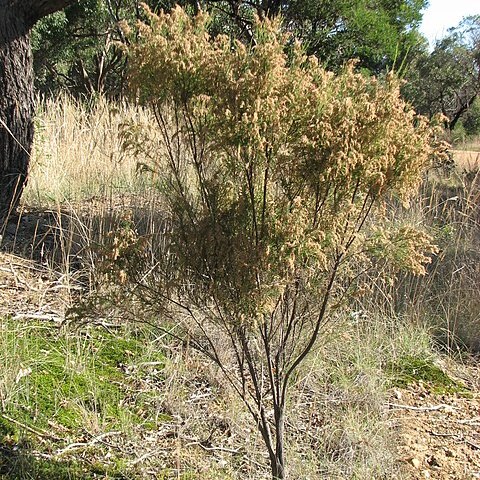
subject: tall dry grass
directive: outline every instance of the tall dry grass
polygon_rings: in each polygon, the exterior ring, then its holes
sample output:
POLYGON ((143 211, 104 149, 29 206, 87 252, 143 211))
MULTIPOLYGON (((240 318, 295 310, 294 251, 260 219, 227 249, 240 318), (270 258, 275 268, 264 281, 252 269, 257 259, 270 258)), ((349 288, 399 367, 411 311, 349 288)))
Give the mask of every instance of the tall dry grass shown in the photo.
MULTIPOLYGON (((36 130, 28 184, 24 194, 24 201, 29 204, 53 204, 78 201, 94 197, 104 198, 144 191, 148 184, 146 177, 137 175, 137 166, 143 159, 126 153, 122 147, 123 139, 121 134, 122 126, 130 122, 135 124, 147 126, 152 123, 152 117, 147 111, 124 102, 111 103, 101 97, 86 103, 65 95, 56 99, 39 99, 37 103, 36 130)), ((152 130, 148 134, 154 137, 156 133, 152 130)))
POLYGON ((476 150, 469 150, 469 148, 480 148, 475 146, 478 144, 476 143, 469 145, 465 146, 465 149, 459 150, 454 150, 453 154, 454 160, 456 164, 459 171, 465 173, 474 172, 480 168, 480 151, 476 150))
POLYGON ((439 346, 449 352, 480 352, 480 299, 478 292, 480 281, 480 172, 478 167, 471 168, 459 164, 452 173, 432 172, 425 181, 410 209, 406 210, 400 209, 396 205, 391 207, 391 215, 398 222, 402 222, 406 216, 409 221, 421 225, 433 234, 439 250, 428 269, 426 276, 399 275, 390 271, 379 271, 370 279, 375 288, 371 296, 366 296, 363 301, 367 310, 376 311, 380 309, 387 315, 404 315, 423 327, 428 329, 439 346))
POLYGON ((139 165, 149 163, 148 152, 127 153, 123 147, 125 139, 122 135, 123 126, 127 124, 142 125, 142 129, 154 140, 156 133, 147 127, 153 123, 152 115, 146 110, 124 102, 110 102, 100 97, 83 102, 66 95, 54 99, 37 99, 36 129, 28 182, 18 216, 14 216, 0 228, 0 242, 3 249, 39 261, 45 266, 62 272, 67 283, 81 279, 82 285, 93 285, 100 251, 110 231, 118 229, 133 214, 142 226, 142 234, 152 227, 153 199, 150 194, 154 178, 140 169, 139 165))
POLYGON ((413 306, 418 317, 423 317, 423 321, 432 325, 440 342, 449 349, 456 350, 466 348, 475 352, 480 352, 480 298, 478 294, 480 282, 480 171, 478 165, 468 169, 462 164, 458 171, 453 173, 450 178, 440 178, 425 186, 422 193, 422 214, 424 221, 436 230, 440 252, 430 269, 429 276, 424 279, 415 281, 413 293, 413 306))

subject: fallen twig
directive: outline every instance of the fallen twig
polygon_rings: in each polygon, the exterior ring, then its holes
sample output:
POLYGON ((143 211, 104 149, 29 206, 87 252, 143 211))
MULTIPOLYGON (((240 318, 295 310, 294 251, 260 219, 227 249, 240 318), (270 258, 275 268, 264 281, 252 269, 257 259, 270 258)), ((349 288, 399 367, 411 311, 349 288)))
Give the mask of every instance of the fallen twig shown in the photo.
POLYGON ((0 416, 9 422, 10 422, 22 428, 27 431, 36 435, 43 438, 46 438, 57 441, 61 441, 62 439, 51 434, 47 432, 34 428, 31 427, 15 419, 10 417, 4 413, 0 412, 0 416))
POLYGON ((205 445, 200 442, 191 442, 184 445, 185 447, 194 446, 199 446, 206 451, 218 451, 235 454, 239 454, 240 450, 236 449, 232 449, 228 448, 211 446, 211 447, 205 445))
POLYGON ((161 448, 159 449, 155 449, 151 451, 145 453, 145 454, 130 462, 129 463, 130 466, 133 466, 145 460, 150 457, 162 452, 167 452, 170 450, 166 448, 161 448))
POLYGON ((121 434, 123 432, 117 431, 113 431, 111 432, 107 432, 97 436, 87 442, 77 442, 70 444, 63 448, 56 451, 54 456, 60 456, 68 452, 76 450, 90 447, 97 443, 101 442, 105 438, 107 437, 121 434))
POLYGON ((471 419, 458 420, 457 423, 462 424, 468 425, 479 426, 480 424, 480 416, 478 416, 471 419))
POLYGON ((472 447, 478 450, 480 450, 480 445, 477 444, 468 440, 465 440, 465 444, 466 443, 472 447))
POLYGON ((15 315, 12 319, 13 320, 24 320, 28 319, 35 320, 39 320, 52 321, 56 323, 62 323, 63 319, 60 317, 53 315, 37 313, 20 313, 15 315))
POLYGON ((457 439, 461 439, 462 437, 462 436, 458 434, 442 433, 431 431, 428 432, 433 436, 440 437, 456 437, 457 439))
POLYGON ((420 407, 400 404, 392 403, 387 403, 386 405, 391 408, 404 409, 416 411, 435 411, 445 409, 459 409, 456 407, 454 407, 450 405, 443 404, 431 406, 420 407))

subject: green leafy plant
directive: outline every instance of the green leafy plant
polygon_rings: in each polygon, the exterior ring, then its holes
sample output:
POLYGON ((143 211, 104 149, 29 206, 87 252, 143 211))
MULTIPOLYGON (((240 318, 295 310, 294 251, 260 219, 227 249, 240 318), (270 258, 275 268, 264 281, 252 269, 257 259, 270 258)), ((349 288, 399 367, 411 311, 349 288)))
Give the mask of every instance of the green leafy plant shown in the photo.
MULTIPOLYGON (((284 52, 289 38, 282 34, 279 21, 256 22, 256 44, 248 46, 224 36, 210 37, 207 31, 209 16, 201 13, 193 19, 178 7, 169 14, 148 13, 150 25, 141 25, 139 41, 129 48, 130 83, 138 99, 154 111, 162 142, 151 147, 157 154, 149 169, 158 173, 165 216, 162 255, 148 272, 141 268, 148 262, 115 255, 113 261, 132 277, 138 299, 183 325, 183 337, 215 363, 249 410, 267 447, 273 479, 285 479, 285 422, 289 386, 294 380, 296 371, 313 348, 324 324, 332 318, 330 312, 358 287, 361 269, 370 267, 371 258, 393 260, 396 265, 422 275, 434 249, 426 232, 407 226, 382 235, 370 227, 372 219, 380 226, 385 216, 383 200, 394 198, 407 205, 435 151, 435 131, 400 99, 398 82, 391 74, 384 82, 355 73, 352 63, 336 76, 324 70, 315 59, 305 56, 299 44, 292 47, 288 57, 284 52)), ((130 147, 134 136, 126 134, 130 147)))

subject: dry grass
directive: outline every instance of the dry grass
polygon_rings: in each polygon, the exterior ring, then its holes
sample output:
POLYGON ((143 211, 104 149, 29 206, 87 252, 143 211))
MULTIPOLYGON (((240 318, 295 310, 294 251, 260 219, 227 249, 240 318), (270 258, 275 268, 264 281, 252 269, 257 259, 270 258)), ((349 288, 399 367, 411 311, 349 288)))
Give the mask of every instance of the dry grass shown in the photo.
POLYGON ((469 172, 480 169, 480 151, 470 150, 454 150, 453 154, 454 158, 457 168, 461 171, 465 171, 469 172))
POLYGON ((480 183, 479 168, 465 169, 456 185, 438 183, 430 194, 430 209, 425 218, 437 229, 441 248, 439 256, 432 266, 430 276, 424 288, 422 304, 426 308, 425 313, 430 314, 432 323, 440 328, 440 337, 448 347, 455 350, 466 348, 476 352, 480 352, 480 301, 478 295, 478 286, 480 282, 480 183))
MULTIPOLYGON (((152 123, 152 118, 145 110, 123 103, 112 104, 101 98, 88 105, 66 96, 55 100, 39 100, 37 109, 36 130, 29 182, 23 198, 29 205, 36 204, 73 202, 96 197, 104 199, 134 192, 143 192, 148 183, 147 178, 136 174, 138 162, 142 162, 143 158, 126 154, 123 148, 122 126, 130 122, 147 126, 152 123)), ((147 128, 150 136, 154 139, 155 133, 147 128)))
POLYGON ((470 136, 463 141, 455 143, 454 148, 460 150, 465 151, 480 152, 480 135, 476 135, 474 136, 470 136))
POLYGON ((407 211, 394 211, 394 217, 400 222, 405 214, 410 220, 429 229, 435 237, 439 250, 428 269, 428 273, 425 277, 400 276, 395 284, 390 285, 380 276, 376 281, 380 287, 372 302, 374 307, 380 305, 379 291, 383 292, 384 306, 390 305, 393 312, 403 312, 413 319, 431 330, 439 344, 449 352, 480 351, 480 325, 478 287, 480 283, 480 254, 479 250, 480 236, 480 177, 477 169, 458 171, 446 176, 442 174, 432 176, 423 186, 412 208, 407 211))

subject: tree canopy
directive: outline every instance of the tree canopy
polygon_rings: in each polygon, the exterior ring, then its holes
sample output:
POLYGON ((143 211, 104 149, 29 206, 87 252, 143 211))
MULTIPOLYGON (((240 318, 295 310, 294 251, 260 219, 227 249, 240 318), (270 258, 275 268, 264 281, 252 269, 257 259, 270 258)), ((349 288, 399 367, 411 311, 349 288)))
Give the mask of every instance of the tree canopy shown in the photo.
POLYGON ((411 67, 407 76, 408 81, 404 89, 404 94, 413 104, 419 113, 429 116, 440 113, 445 116, 445 124, 451 131, 459 120, 472 105, 480 92, 480 15, 465 18, 458 26, 450 30, 447 36, 437 42, 432 53, 424 52, 418 55, 411 67))
MULTIPOLYGON (((327 69, 337 70, 349 60, 355 58, 359 60, 359 67, 376 74, 390 68, 397 60, 402 58, 419 43, 418 26, 421 20, 421 9, 425 7, 427 0, 233 0, 185 0, 181 1, 165 0, 149 1, 145 2, 155 13, 162 9, 168 13, 175 4, 179 4, 192 14, 201 10, 208 11, 211 17, 209 29, 213 35, 223 33, 248 43, 255 40, 253 26, 255 15, 261 18, 282 16, 285 28, 296 39, 301 41, 307 53, 316 55, 327 69)), ((125 61, 116 45, 116 41, 123 39, 117 23, 121 20, 132 22, 143 18, 138 0, 83 0, 69 8, 39 22, 33 32, 33 44, 37 87, 44 91, 53 91, 64 87, 75 93, 105 91, 116 94, 122 91, 125 68, 125 61)))

